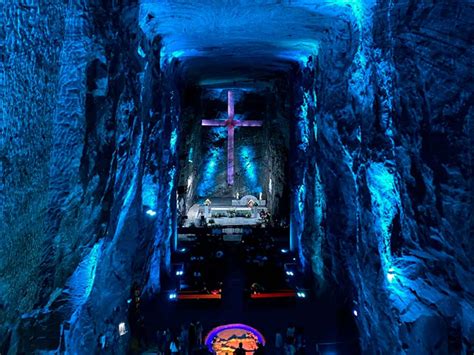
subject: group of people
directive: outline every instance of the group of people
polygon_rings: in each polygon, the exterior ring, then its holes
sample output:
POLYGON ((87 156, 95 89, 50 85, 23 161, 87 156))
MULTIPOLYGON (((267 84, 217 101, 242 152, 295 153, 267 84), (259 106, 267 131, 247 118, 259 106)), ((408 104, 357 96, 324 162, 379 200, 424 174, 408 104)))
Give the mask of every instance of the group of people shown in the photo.
MULTIPOLYGON (((264 345, 261 343, 257 343, 257 349, 253 351, 253 355, 261 355, 266 354, 265 351, 264 345)), ((232 353, 235 355, 246 355, 247 353, 247 352, 243 347, 243 343, 239 343, 239 347, 232 353)))
MULTIPOLYGON (((211 354, 207 348, 203 343, 203 328, 201 323, 198 321, 186 325, 182 325, 180 329, 172 332, 169 328, 157 331, 158 355, 184 355, 211 354)), ((302 355, 306 354, 306 345, 303 332, 303 328, 290 324, 285 331, 278 331, 275 335, 274 349, 271 353, 277 355, 302 355)), ((257 349, 252 352, 253 355, 267 354, 262 343, 257 343, 257 349)), ((244 355, 249 353, 240 342, 239 347, 232 353, 235 355, 244 355)))
POLYGON ((198 321, 187 324, 183 324, 180 329, 176 331, 172 331, 168 328, 164 330, 158 330, 156 334, 158 346, 158 354, 163 355, 178 354, 182 355, 195 354, 208 354, 206 347, 203 344, 203 329, 202 324, 198 321))
POLYGON ((293 324, 290 324, 287 328, 284 334, 285 336, 282 335, 282 332, 277 332, 275 336, 275 355, 301 355, 305 354, 306 344, 303 332, 303 328, 297 327, 293 324))

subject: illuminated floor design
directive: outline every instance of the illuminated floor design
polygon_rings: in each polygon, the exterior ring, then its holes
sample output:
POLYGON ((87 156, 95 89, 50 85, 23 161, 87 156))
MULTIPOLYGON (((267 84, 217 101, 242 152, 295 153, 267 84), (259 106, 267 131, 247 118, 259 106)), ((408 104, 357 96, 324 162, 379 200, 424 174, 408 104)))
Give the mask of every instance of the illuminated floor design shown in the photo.
POLYGON ((251 352, 257 349, 257 343, 261 343, 265 346, 265 339, 259 331, 249 326, 242 324, 229 324, 227 325, 219 326, 210 331, 207 336, 205 342, 210 351, 218 355, 233 354, 234 350, 239 347, 239 343, 243 343, 243 347, 247 352, 251 352))

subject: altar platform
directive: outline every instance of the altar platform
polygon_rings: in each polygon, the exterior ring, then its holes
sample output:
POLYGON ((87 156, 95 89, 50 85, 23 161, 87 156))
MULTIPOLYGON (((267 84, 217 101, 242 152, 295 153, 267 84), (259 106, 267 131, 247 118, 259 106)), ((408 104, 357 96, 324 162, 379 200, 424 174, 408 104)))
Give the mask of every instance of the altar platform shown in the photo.
POLYGON ((265 222, 260 216, 262 212, 267 213, 266 200, 260 200, 253 196, 247 195, 238 200, 229 198, 213 198, 210 204, 206 206, 205 201, 193 205, 188 211, 186 220, 182 227, 227 226, 256 226, 265 222))

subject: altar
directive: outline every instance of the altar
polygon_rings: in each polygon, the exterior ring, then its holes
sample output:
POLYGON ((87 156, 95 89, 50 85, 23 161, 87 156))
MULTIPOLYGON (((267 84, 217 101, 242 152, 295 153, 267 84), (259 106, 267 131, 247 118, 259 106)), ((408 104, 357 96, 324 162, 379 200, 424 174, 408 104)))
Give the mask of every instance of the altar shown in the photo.
POLYGON ((248 195, 238 199, 223 199, 225 198, 211 200, 207 199, 203 203, 193 205, 189 211, 187 216, 186 227, 194 226, 198 227, 211 226, 255 226, 265 222, 263 216, 267 215, 266 201, 257 199, 255 196, 248 195))

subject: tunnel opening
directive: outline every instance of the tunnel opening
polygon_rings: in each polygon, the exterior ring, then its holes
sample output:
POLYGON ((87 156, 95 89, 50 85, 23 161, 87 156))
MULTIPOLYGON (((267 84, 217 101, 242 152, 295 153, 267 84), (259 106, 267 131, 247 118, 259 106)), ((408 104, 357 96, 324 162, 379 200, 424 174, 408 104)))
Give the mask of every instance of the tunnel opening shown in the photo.
MULTIPOLYGON (((312 349, 318 344, 324 349, 358 347, 354 313, 355 307, 349 288, 340 288, 333 282, 314 281, 315 269, 324 263, 322 250, 315 246, 313 233, 319 233, 319 239, 323 244, 322 219, 318 220, 309 199, 320 200, 318 182, 309 176, 318 175, 309 168, 316 152, 307 150, 310 144, 316 148, 314 115, 317 109, 315 92, 317 57, 316 53, 297 59, 282 59, 278 56, 265 55, 258 58, 234 55, 220 62, 219 57, 171 57, 166 67, 173 68, 171 77, 175 82, 174 96, 179 98, 176 133, 167 132, 177 148, 177 167, 172 198, 176 198, 176 221, 176 230, 168 247, 170 251, 169 265, 159 273, 161 292, 145 302, 151 316, 158 310, 164 318, 146 317, 147 330, 170 326, 176 328, 200 320, 205 331, 226 323, 242 322, 265 330, 269 334, 280 332, 278 317, 291 319, 312 334, 319 333, 319 338, 311 337, 308 347, 312 349), (259 122, 253 126, 234 127, 232 183, 229 183, 229 128, 230 110, 236 122, 259 122), (308 309, 325 316, 316 321, 309 321, 304 315, 308 309), (317 228, 304 229, 316 222, 317 228)), ((160 59, 160 64, 169 59, 165 56, 160 59)))

